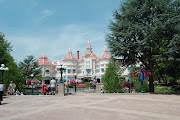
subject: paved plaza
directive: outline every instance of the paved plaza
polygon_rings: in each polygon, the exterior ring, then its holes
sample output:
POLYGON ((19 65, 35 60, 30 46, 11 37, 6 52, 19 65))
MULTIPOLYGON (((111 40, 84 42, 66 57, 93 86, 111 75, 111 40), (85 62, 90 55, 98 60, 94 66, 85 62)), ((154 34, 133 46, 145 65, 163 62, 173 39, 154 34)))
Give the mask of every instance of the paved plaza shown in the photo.
POLYGON ((145 94, 143 95, 139 94, 135 95, 117 94, 109 94, 84 93, 80 94, 63 96, 58 95, 54 96, 44 96, 40 95, 34 96, 9 96, 5 97, 2 105, 0 105, 0 120, 180 120, 180 96, 176 95, 157 95, 145 94))

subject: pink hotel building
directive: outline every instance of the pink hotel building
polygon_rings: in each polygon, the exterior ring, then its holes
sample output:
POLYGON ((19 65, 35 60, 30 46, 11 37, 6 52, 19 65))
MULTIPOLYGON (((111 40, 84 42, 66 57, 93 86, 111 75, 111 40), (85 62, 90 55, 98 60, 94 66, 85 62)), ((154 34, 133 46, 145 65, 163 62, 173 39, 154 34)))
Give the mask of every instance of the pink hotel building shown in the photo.
POLYGON ((61 75, 59 70, 57 70, 56 66, 60 66, 61 64, 64 66, 66 66, 66 70, 64 70, 62 76, 64 80, 72 79, 75 78, 75 74, 77 77, 77 79, 92 80, 96 79, 99 83, 102 79, 102 75, 103 76, 106 69, 106 65, 107 65, 111 56, 108 52, 108 50, 109 49, 105 48, 104 53, 101 57, 98 57, 93 53, 91 45, 89 41, 88 40, 88 44, 86 48, 86 52, 82 56, 80 59, 79 55, 79 51, 77 51, 77 57, 74 57, 70 48, 68 54, 68 55, 64 57, 62 61, 58 60, 49 61, 47 57, 43 54, 40 56, 38 61, 40 66, 42 67, 42 77, 44 78, 43 83, 49 83, 48 79, 54 78, 59 80, 61 79, 61 75))

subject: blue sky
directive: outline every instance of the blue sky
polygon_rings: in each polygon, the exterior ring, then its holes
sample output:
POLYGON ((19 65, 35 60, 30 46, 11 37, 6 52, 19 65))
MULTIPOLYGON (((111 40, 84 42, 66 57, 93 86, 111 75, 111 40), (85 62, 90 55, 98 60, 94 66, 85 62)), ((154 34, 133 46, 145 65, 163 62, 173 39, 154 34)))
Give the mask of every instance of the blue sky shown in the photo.
POLYGON ((33 55, 37 59, 44 53, 50 61, 55 60, 60 60, 67 55, 69 49, 70 47, 74 55, 76 58, 76 51, 79 50, 81 56, 85 53, 87 44, 89 40, 93 48, 93 52, 99 57, 104 53, 105 46, 106 44, 105 40, 105 36, 108 31, 108 25, 113 18, 112 15, 114 10, 119 8, 121 3, 124 0, 0 0, 0 32, 4 33, 7 40, 12 43, 13 47, 13 51, 11 53, 17 62, 21 61, 29 55, 33 55))

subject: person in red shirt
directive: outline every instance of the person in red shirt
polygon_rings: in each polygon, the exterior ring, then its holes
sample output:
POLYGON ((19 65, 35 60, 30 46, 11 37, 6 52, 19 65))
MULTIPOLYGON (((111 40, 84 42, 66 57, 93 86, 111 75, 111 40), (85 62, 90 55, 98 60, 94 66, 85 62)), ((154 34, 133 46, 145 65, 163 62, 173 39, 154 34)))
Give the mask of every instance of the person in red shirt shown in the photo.
POLYGON ((47 91, 46 85, 43 85, 43 89, 42 87, 41 92, 42 93, 45 95, 46 95, 46 89, 47 91))

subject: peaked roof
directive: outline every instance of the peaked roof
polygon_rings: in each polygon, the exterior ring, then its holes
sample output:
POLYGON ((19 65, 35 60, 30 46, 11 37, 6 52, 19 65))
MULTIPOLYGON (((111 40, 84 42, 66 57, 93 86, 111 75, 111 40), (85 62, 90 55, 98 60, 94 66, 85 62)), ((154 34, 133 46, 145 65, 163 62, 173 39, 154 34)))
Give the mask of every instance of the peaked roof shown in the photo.
POLYGON ((86 48, 87 49, 92 49, 90 42, 88 40, 88 44, 86 48))
POLYGON ((104 52, 108 52, 107 46, 104 51, 104 52))
POLYGON ((67 56, 63 58, 63 60, 68 59, 75 59, 75 58, 72 54, 71 48, 69 48, 68 53, 68 55, 67 56))
POLYGON ((44 53, 38 58, 43 59, 43 58, 47 59, 47 58, 44 53))
POLYGON ((52 64, 51 61, 49 61, 47 57, 43 54, 39 57, 38 61, 40 64, 41 65, 51 64, 50 65, 52 64))
POLYGON ((102 58, 110 58, 111 56, 108 52, 107 46, 104 51, 104 55, 103 53, 102 58))
POLYGON ((92 56, 92 59, 98 59, 98 58, 94 53, 90 51, 86 51, 85 54, 80 58, 83 59, 84 59, 85 56, 88 55, 92 56))
POLYGON ((71 48, 70 47, 68 53, 71 54, 72 54, 71 48))

